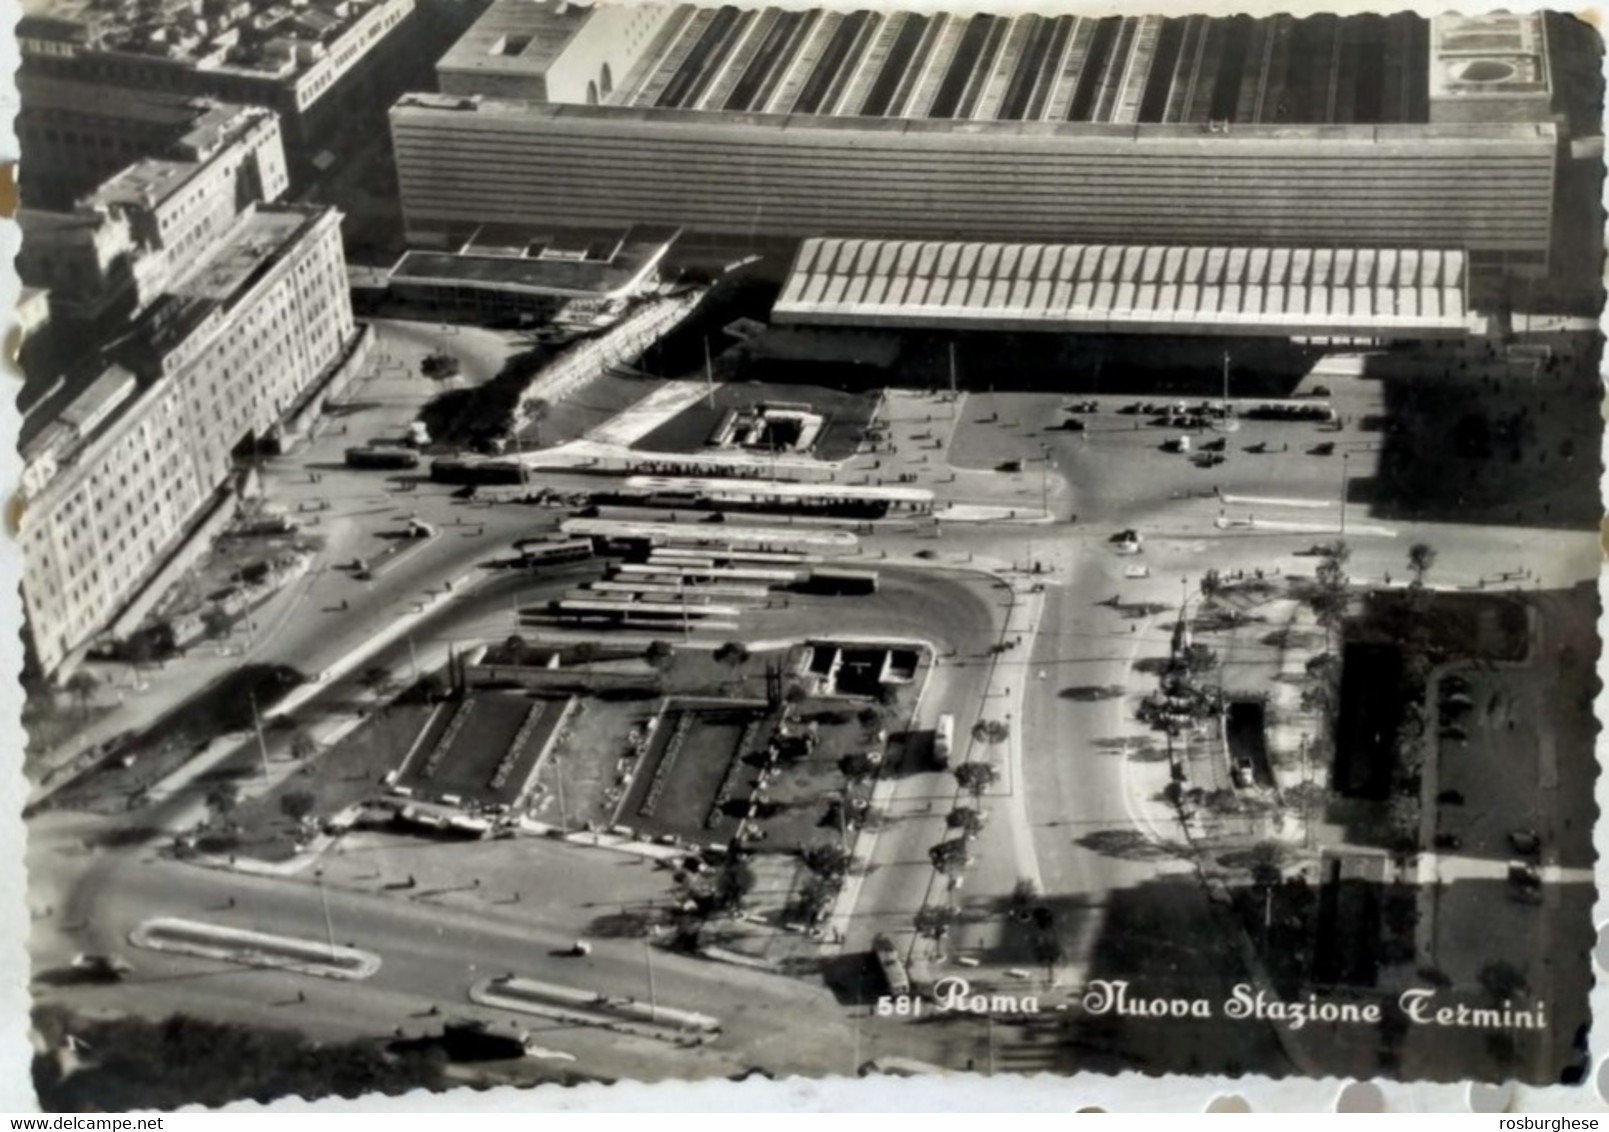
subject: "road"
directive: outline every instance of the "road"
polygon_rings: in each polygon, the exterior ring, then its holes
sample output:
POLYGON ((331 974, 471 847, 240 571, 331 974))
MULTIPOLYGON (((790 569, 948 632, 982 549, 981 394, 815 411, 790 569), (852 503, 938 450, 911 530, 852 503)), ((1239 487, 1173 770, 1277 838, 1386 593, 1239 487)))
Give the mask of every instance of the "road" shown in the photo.
MULTIPOLYGON (((808 984, 663 951, 652 958, 657 1002, 719 1015, 724 1033, 711 1047, 695 1051, 579 1027, 557 1025, 528 1015, 470 1007, 467 990, 478 979, 512 972, 585 989, 648 999, 648 960, 642 940, 595 939, 593 953, 583 959, 559 955, 575 941, 574 910, 584 904, 579 884, 564 881, 562 858, 532 862, 542 881, 527 888, 533 899, 516 905, 455 901, 450 893, 419 900, 374 884, 330 883, 324 892, 336 941, 380 954, 383 966, 370 980, 348 983, 126 948, 123 941, 135 925, 156 915, 175 916, 313 940, 326 939, 324 908, 316 881, 246 876, 153 859, 123 869, 80 891, 65 912, 68 924, 90 917, 84 929, 68 933, 82 950, 127 954, 137 970, 124 985, 71 992, 71 1002, 82 1007, 120 1007, 145 1012, 185 1012, 258 1024, 276 1017, 316 1037, 347 1038, 432 1030, 444 1015, 490 1018, 531 1030, 545 1046, 574 1053, 591 1073, 639 1077, 721 1075, 783 1060, 808 1072, 847 1072, 851 1068, 838 1053, 853 1044, 848 1021, 826 991, 808 984), (785 1012, 796 1025, 780 1029, 774 1012, 785 1012)), ((610 897, 646 892, 667 898, 669 876, 626 857, 612 863, 630 877, 610 897)))
MULTIPOLYGON (((1006 774, 982 801, 990 816, 956 901, 965 921, 945 947, 998 970, 1032 960, 1002 910, 1019 878, 1036 875, 1066 947, 1053 976, 1064 991, 1090 977, 1135 974, 1176 985, 1215 985, 1240 969, 1162 800, 1170 765, 1133 710, 1149 684, 1135 663, 1165 655, 1180 599, 1191 600, 1204 570, 1311 573, 1301 550, 1347 531, 1354 580, 1376 582, 1406 573, 1407 546, 1425 540, 1440 551, 1433 582, 1466 587, 1523 568, 1551 587, 1594 575, 1596 541, 1580 532, 1374 520, 1358 502, 1340 503, 1346 478, 1372 475, 1378 440, 1355 429, 1321 436, 1311 426, 1246 423, 1223 467, 1207 470, 1156 451, 1162 434, 1114 413, 1111 397, 1082 434, 1054 429, 1059 397, 890 398, 896 451, 848 462, 868 477, 916 476, 952 499, 1023 510, 1013 523, 883 524, 864 544, 864 562, 882 570, 882 592, 843 620, 815 600, 745 613, 743 636, 758 641, 848 632, 932 641, 940 654, 914 723, 918 733, 950 710, 962 743, 978 717, 1010 722, 1006 748, 985 752, 1006 774), (1106 535, 1133 526, 1147 537, 1143 556, 1118 556, 1106 535), (1283 435, 1299 450, 1245 454, 1245 446, 1283 435), (1307 443, 1334 435, 1342 459, 1307 454, 1307 443), (989 646, 1020 638, 1019 646, 995 657, 989 646), (1041 513, 1076 522, 1022 522, 1041 513), (991 470, 1020 459, 1024 472, 991 470)), ((464 996, 475 979, 510 971, 561 982, 595 978, 613 993, 646 982, 643 942, 603 938, 585 961, 550 955, 593 927, 596 891, 619 903, 669 897, 665 878, 626 858, 534 842, 490 843, 472 865, 433 845, 408 870, 432 896, 389 889, 405 849, 327 860, 323 895, 309 877, 250 877, 171 863, 130 847, 90 851, 99 823, 66 812, 36 818, 29 852, 37 889, 73 893, 36 920, 36 955, 58 963, 77 950, 119 950, 129 928, 154 914, 186 916, 321 938, 326 897, 338 938, 383 954, 382 972, 349 992, 319 987, 297 1003, 292 976, 148 956, 128 985, 72 994, 73 1001, 258 1020, 268 1004, 311 1033, 370 1034, 428 1024, 430 1007, 469 1013, 464 996), (466 871, 486 881, 479 892, 463 889, 466 871)), ((553 525, 558 513, 524 506, 482 506, 424 482, 405 494, 379 476, 339 468, 339 453, 354 437, 326 433, 308 452, 270 466, 271 489, 292 509, 317 501, 325 545, 315 571, 259 611, 239 657, 316 671, 355 651, 380 627, 417 615, 417 625, 361 660, 397 672, 438 664, 450 644, 505 637, 517 622, 512 608, 570 587, 590 566, 539 577, 508 574, 442 594, 443 580, 473 576, 515 538, 553 525), (370 587, 331 567, 417 514, 442 532, 370 587)), ((867 1022, 812 985, 670 955, 656 962, 656 989, 666 1003, 716 1013, 728 1024, 721 1041, 697 1053, 570 1028, 550 1043, 577 1053, 592 1072, 642 1075, 732 1072, 757 1063, 806 1072, 846 1072, 869 1050, 974 1059, 978 1037, 867 1022)), ((953 776, 905 762, 886 783, 883 825, 871 843, 843 947, 860 953, 879 932, 908 936, 924 903, 948 899, 928 859, 957 796, 953 776)), ((432 336, 416 328, 393 333, 385 367, 354 399, 374 396, 402 421, 421 392, 415 364, 432 336)), ((174 702, 217 660, 174 663, 150 704, 129 705, 116 724, 174 702)), ((140 818, 157 829, 189 821, 198 803, 188 780, 140 818)), ((335 714, 357 691, 350 681, 324 687, 304 705, 307 719, 335 714)), ((1379 393, 1340 374, 1335 401, 1349 413, 1372 413, 1379 393)), ((256 757, 240 737, 222 765, 256 757)), ((557 475, 553 485, 596 486, 585 477, 557 475)), ((495 349, 471 365, 495 370, 495 349)), ((1068 1055, 1048 1047, 1042 1068, 1068 1055)))

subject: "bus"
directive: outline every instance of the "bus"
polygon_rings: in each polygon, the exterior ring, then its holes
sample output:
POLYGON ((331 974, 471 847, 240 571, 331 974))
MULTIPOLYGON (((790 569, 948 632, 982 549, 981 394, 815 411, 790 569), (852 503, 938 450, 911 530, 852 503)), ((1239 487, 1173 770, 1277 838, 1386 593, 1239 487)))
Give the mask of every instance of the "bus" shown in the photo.
POLYGON ((410 449, 398 447, 365 446, 349 448, 345 451, 345 463, 352 468, 401 470, 416 468, 420 462, 418 454, 410 449))
POLYGON ((954 716, 947 713, 939 717, 934 732, 932 748, 933 763, 937 769, 947 769, 950 764, 954 727, 954 716))
POLYGON ((837 595, 867 595, 876 593, 878 588, 878 578, 876 573, 871 571, 829 568, 818 568, 811 571, 807 585, 810 592, 837 595))
POLYGON ((874 938, 873 949, 878 966, 891 994, 898 997, 908 996, 912 990, 907 970, 894 943, 888 936, 880 934, 874 938))
POLYGON ((520 564, 525 567, 534 567, 543 565, 587 560, 594 557, 594 547, 591 538, 562 538, 550 540, 522 541, 516 545, 520 555, 520 564))

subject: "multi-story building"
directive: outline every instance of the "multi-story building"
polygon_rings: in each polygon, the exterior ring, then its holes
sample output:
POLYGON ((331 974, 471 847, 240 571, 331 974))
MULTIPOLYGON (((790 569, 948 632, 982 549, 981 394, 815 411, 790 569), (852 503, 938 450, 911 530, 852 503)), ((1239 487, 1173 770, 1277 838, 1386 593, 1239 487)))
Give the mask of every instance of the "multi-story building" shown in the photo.
POLYGON ((272 109, 280 115, 292 142, 299 144, 342 116, 342 108, 332 94, 414 9, 414 0, 194 0, 150 3, 58 1, 44 13, 26 15, 18 22, 17 35, 25 81, 41 76, 97 87, 122 87, 187 96, 203 96, 272 109))
POLYGON ((16 127, 27 170, 19 186, 26 208, 65 210, 122 169, 145 158, 169 156, 174 146, 224 109, 216 100, 174 93, 83 83, 29 73, 17 75, 19 102, 16 127))
POLYGON ((248 209, 192 257, 187 270, 170 280, 88 382, 68 383, 36 404, 24 419, 22 499, 27 506, 19 535, 25 559, 23 590, 35 664, 46 674, 58 669, 142 593, 199 520, 219 505, 230 481, 236 453, 250 449, 343 361, 355 335, 340 235, 340 214, 334 210, 262 204, 248 209))
POLYGON ((408 97, 392 109, 393 137, 405 218, 414 243, 451 245, 478 224, 611 230, 646 221, 757 249, 811 236, 1160 245, 1427 247, 1470 252, 1471 269, 1546 265, 1558 155, 1544 19, 1535 13, 1427 20, 1414 15, 1292 18, 965 16, 680 6, 643 9, 500 0, 439 66, 441 94, 408 97))
POLYGON ((136 311, 160 293, 176 272, 191 263, 253 203, 278 200, 289 186, 278 116, 263 109, 211 105, 162 150, 162 156, 146 158, 122 168, 63 214, 26 208, 19 218, 25 237, 18 259, 18 274, 30 285, 50 289, 56 317, 85 322, 136 311))

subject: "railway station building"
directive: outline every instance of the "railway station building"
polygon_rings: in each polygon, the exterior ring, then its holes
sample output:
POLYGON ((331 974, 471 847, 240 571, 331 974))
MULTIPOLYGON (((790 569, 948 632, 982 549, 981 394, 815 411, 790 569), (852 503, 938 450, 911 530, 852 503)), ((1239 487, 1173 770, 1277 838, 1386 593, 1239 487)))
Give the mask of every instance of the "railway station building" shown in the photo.
POLYGON ((684 248, 707 244, 789 254, 810 237, 987 244, 1450 252, 1470 279, 1546 270, 1561 136, 1554 116, 1546 24, 1542 15, 1237 17, 951 16, 901 12, 621 6, 498 0, 437 67, 441 94, 405 96, 391 114, 404 217, 414 245, 452 247, 480 225, 612 231, 640 222, 682 227, 684 248))

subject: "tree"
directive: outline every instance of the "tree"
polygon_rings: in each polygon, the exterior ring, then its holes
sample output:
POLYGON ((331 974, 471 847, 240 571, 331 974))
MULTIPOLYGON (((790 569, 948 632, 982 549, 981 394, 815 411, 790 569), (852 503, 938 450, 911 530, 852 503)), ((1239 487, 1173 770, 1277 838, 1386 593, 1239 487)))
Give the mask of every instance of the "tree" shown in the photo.
POLYGON ((810 871, 827 879, 836 880, 840 879, 848 873, 852 860, 851 854, 837 842, 816 843, 805 848, 802 854, 803 862, 810 871))
POLYGON ((748 647, 741 642, 733 641, 728 641, 719 646, 714 653, 714 659, 731 670, 733 682, 739 679, 739 672, 743 666, 750 659, 751 653, 748 647))
POLYGON ((1393 847, 1405 852, 1411 851, 1419 846, 1421 815, 1417 797, 1404 793, 1395 793, 1388 802, 1388 820, 1393 847))
POLYGON ((930 859, 935 869, 946 876, 954 876, 964 869, 971 861, 969 845, 965 839, 952 839, 940 843, 930 848, 930 859))
POLYGON ((998 780, 998 772, 995 766, 989 763, 973 761, 964 763, 954 769, 954 775, 961 788, 968 791, 976 800, 998 780))
POLYGON ((1352 553, 1349 545, 1343 540, 1338 539, 1322 545, 1318 548, 1320 558, 1343 567, 1349 562, 1352 553))
POLYGON ((1413 586, 1418 588, 1423 586, 1424 577, 1434 565, 1438 556, 1436 549, 1427 543, 1417 542, 1410 547, 1408 553, 1408 566, 1414 577, 1413 586))
POLYGON ((213 786, 205 796, 204 803, 212 815, 214 820, 227 820, 237 808, 240 800, 238 787, 235 783, 226 781, 213 786))
POLYGON ((846 779, 853 783, 861 782, 873 776, 877 768, 876 762, 865 752, 852 752, 841 757, 839 761, 839 769, 846 779))
POLYGON ((1333 592, 1343 589, 1349 580, 1339 559, 1322 558, 1315 570, 1315 578, 1322 592, 1333 592))
POLYGON ((433 704, 447 696, 448 688, 446 681, 439 673, 430 672, 422 675, 415 684, 415 692, 422 701, 428 704, 433 704))
POLYGON ((222 607, 216 604, 209 604, 201 612, 201 621, 207 638, 216 640, 227 636, 234 622, 233 616, 222 607))
POLYGON ((282 814, 294 822, 300 822, 313 813, 317 804, 316 794, 309 790, 302 789, 288 791, 279 797, 279 807, 282 814))
POLYGON ((396 686, 389 670, 382 666, 372 666, 365 669, 360 676, 360 681, 367 690, 377 699, 383 700, 388 699, 396 686))
POLYGON ((837 888, 831 880, 820 875, 812 874, 803 879, 800 885, 794 902, 796 915, 807 924, 814 924, 829 907, 837 892, 837 888))
POLYGON ((1036 928, 1032 948, 1035 959, 1046 967, 1047 980, 1054 982, 1056 965, 1064 958, 1065 951, 1060 935, 1055 929, 1053 918, 1049 916, 1049 909, 1039 909, 1046 914, 1046 922, 1036 928))
POLYGON ((1262 840, 1253 846, 1249 855, 1249 866, 1253 883, 1261 888, 1273 887, 1283 879, 1283 871, 1286 860, 1286 848, 1281 843, 1271 840, 1262 840))
POLYGON ((520 634, 512 634, 505 640, 505 650, 509 664, 517 666, 524 664, 526 654, 527 642, 520 634))
POLYGON ((644 657, 651 667, 662 674, 668 672, 674 664, 674 648, 669 642, 662 639, 657 639, 650 642, 644 653, 644 657))
POLYGON ((1505 960, 1497 960, 1485 965, 1478 973, 1478 981, 1494 1002, 1499 1003, 1515 999, 1527 989, 1529 983, 1522 970, 1505 960))
POLYGON ((979 720, 972 729, 972 736, 976 741, 991 744, 998 744, 1003 742, 1008 738, 1010 733, 1009 726, 1006 722, 998 720, 979 720))
POLYGON ((1198 643, 1193 643, 1185 650, 1183 658, 1187 671, 1193 675, 1201 675, 1211 671, 1217 666, 1218 660, 1217 654, 1208 646, 1198 643))
POLYGON ((1013 907, 1019 909, 1025 909, 1033 903, 1040 895, 1040 889, 1036 881, 1028 877, 1023 877, 1018 880, 1014 886, 1010 899, 1013 907))
POLYGON ((963 837, 970 839, 981 833, 985 823, 984 815, 981 810, 975 807, 956 807, 947 816, 947 825, 952 829, 959 830, 963 837))
POLYGON ((918 933, 937 942, 942 940, 948 933, 956 917, 956 910, 948 904, 925 904, 916 914, 914 925, 918 933))
POLYGON ((881 730, 885 721, 885 713, 881 708, 869 705, 860 710, 857 714, 857 720, 866 733, 873 734, 881 730))
POLYGON ((741 909, 746 898, 755 886, 756 878, 753 868, 747 861, 737 857, 729 857, 716 874, 710 898, 716 911, 735 911, 741 909))
POLYGON ((1207 570, 1202 576, 1200 583, 1200 591, 1203 601, 1210 604, 1223 592, 1223 586, 1221 574, 1217 569, 1213 568, 1207 570))
POLYGON ((318 744, 308 732, 298 729, 293 734, 291 738, 290 751, 293 758, 299 760, 306 760, 317 754, 319 749, 318 744))
POLYGON ((78 670, 67 680, 66 689, 74 699, 81 718, 87 716, 91 703, 100 683, 93 673, 86 670, 78 670))

